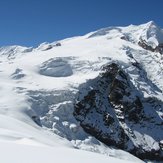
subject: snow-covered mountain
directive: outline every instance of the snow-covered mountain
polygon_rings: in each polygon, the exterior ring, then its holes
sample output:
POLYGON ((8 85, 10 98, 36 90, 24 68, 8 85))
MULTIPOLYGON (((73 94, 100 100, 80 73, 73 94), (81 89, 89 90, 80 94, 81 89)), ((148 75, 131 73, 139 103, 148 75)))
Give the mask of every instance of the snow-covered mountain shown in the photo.
POLYGON ((0 140, 2 157, 0 157, 0 162, 11 162, 12 157, 15 162, 45 162, 46 159, 48 163, 56 161, 65 162, 97 162, 101 161, 106 162, 110 161, 113 162, 141 162, 142 159, 163 161, 163 62, 163 30, 152 21, 145 24, 139 25, 131 25, 127 27, 112 27, 106 28, 81 36, 67 39, 52 43, 44 43, 36 48, 16 46, 0 47, 0 140), (28 153, 28 159, 21 160, 28 153), (101 155, 92 153, 90 152, 100 153, 101 155), (84 159, 76 159, 80 157, 84 157, 84 159), (21 159, 18 158, 21 152, 21 159), (7 156, 11 154, 11 158, 7 156))

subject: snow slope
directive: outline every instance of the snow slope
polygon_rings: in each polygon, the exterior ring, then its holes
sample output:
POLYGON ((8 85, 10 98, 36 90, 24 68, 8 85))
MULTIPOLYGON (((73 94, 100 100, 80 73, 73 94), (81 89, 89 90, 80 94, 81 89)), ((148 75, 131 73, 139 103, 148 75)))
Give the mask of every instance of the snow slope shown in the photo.
POLYGON ((129 163, 129 161, 126 161, 118 159, 111 157, 105 156, 98 154, 93 153, 80 150, 80 151, 75 149, 71 149, 63 147, 50 147, 36 146, 22 145, 11 143, 6 143, 2 142, 4 143, 0 143, 1 147, 0 150, 1 154, 0 161, 4 163, 14 162, 17 163, 52 163, 57 162, 68 163, 66 162, 76 163, 91 162, 98 163, 102 161, 104 163, 112 162, 117 163, 129 163))
MULTIPOLYGON (((83 36, 67 39, 52 43, 43 43, 37 48, 29 48, 17 46, 5 47, 0 47, 0 139, 2 156, 0 158, 0 162, 11 162, 11 158, 15 162, 23 162, 18 160, 17 153, 21 153, 19 157, 25 162, 52 162, 56 161, 67 162, 91 162, 107 161, 116 162, 123 162, 123 160, 129 160, 129 162, 141 162, 140 160, 128 153, 105 145, 85 132, 73 115, 74 109, 74 104, 77 99, 80 85, 88 81, 97 77, 101 71, 102 66, 115 62, 119 63, 130 76, 132 82, 138 90, 142 93, 144 97, 154 97, 162 101, 163 97, 162 93, 163 89, 163 76, 162 71, 163 65, 162 54, 156 52, 152 52, 144 49, 137 44, 141 38, 145 40, 153 47, 158 46, 159 43, 162 43, 163 34, 161 29, 156 26, 152 21, 148 23, 138 26, 131 25, 127 27, 112 27, 93 32, 83 36), (130 64, 135 61, 139 62, 145 73, 148 80, 141 77, 137 71, 130 64), (85 151, 90 151, 102 154, 102 155, 91 153, 85 151), (27 152, 28 158, 24 159, 27 152), (112 157, 118 157, 121 161, 112 157), (7 157, 8 154, 13 157, 7 157), (64 153, 65 157, 61 157, 64 153)), ((157 113, 160 118, 163 116, 162 108, 158 108, 157 113)), ((163 139, 161 133, 159 139, 163 139)), ((141 138, 143 137, 137 133, 141 138)))

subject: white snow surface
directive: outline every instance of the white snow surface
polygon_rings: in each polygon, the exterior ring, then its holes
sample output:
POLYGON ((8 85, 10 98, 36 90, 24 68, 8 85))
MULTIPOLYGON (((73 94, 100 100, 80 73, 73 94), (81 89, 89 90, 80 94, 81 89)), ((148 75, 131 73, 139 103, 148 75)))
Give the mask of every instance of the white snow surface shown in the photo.
POLYGON ((81 150, 71 149, 63 147, 56 147, 32 146, 12 143, 8 143, 0 142, 0 146, 1 146, 0 150, 1 154, 0 161, 4 163, 9 163, 13 162, 18 163, 55 163, 53 162, 59 163, 57 162, 66 163, 77 163, 90 162, 97 163, 101 162, 106 163, 110 162, 119 163, 131 163, 128 161, 126 161, 118 159, 111 157, 104 156, 102 155, 84 151, 81 150))
MULTIPOLYGON (((148 78, 155 84, 158 85, 160 90, 163 91, 163 74, 161 70, 163 67, 162 55, 158 53, 153 53, 145 50, 135 44, 141 36, 142 37, 153 44, 163 41, 163 35, 161 29, 156 27, 152 22, 138 26, 131 25, 127 27, 113 27, 100 30, 80 37, 76 37, 59 41, 62 46, 52 46, 56 43, 45 43, 41 45, 36 49, 17 46, 7 47, 0 48, 0 147, 0 162, 7 163, 13 162, 18 163, 34 163, 69 162, 73 163, 88 162, 134 162, 143 162, 125 151, 107 147, 103 144, 83 131, 79 124, 73 116, 73 105, 79 86, 88 80, 97 77, 103 65, 116 61, 129 73, 133 83, 145 96, 155 96, 160 99, 163 99, 161 91, 151 89, 151 84, 147 85, 142 79, 138 77, 137 71, 129 64, 132 60, 129 54, 131 51, 135 58, 140 62, 142 67, 146 70, 148 78), (129 38, 129 41, 120 39, 121 35, 129 38)), ((152 145, 154 140, 150 139, 145 137, 151 141, 148 143, 152 145)), ((158 148, 156 143, 155 148, 158 148)))

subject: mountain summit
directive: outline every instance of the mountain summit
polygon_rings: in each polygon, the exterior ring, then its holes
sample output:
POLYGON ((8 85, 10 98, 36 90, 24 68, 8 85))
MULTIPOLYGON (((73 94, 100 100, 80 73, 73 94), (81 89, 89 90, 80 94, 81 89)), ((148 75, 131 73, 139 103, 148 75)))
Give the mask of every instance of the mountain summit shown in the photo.
MULTIPOLYGON (((0 49, 0 114, 0 140, 3 146, 6 143, 12 143, 11 149, 24 148, 24 146, 41 146, 41 152, 52 150, 57 151, 55 147, 62 147, 63 151, 69 151, 72 159, 73 155, 70 148, 80 149, 97 153, 104 154, 104 162, 107 162, 109 157, 114 157, 132 162, 143 162, 139 159, 146 160, 163 160, 163 65, 163 30, 152 21, 141 25, 131 25, 127 27, 110 27, 101 29, 82 36, 66 39, 51 43, 43 43, 36 48, 16 46, 2 47, 0 49)), ((84 157, 88 155, 83 152, 84 157)), ((9 144, 5 147, 11 146, 9 144)), ((25 147, 27 152, 28 148, 25 147)))

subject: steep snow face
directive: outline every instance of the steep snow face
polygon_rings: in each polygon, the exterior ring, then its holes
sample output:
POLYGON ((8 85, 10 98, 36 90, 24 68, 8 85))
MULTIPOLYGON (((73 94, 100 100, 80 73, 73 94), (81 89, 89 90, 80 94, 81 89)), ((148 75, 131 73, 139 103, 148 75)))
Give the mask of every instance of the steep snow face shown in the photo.
MULTIPOLYGON (((128 153, 105 145, 99 141, 100 139, 94 135, 89 131, 85 132, 82 124, 74 115, 74 105, 89 94, 90 90, 94 91, 97 80, 103 77, 99 75, 103 67, 115 63, 119 66, 127 77, 126 85, 130 83, 132 94, 125 100, 132 99, 136 100, 137 94, 143 106, 141 111, 145 114, 151 123, 153 122, 153 128, 150 128, 150 132, 145 129, 142 125, 149 125, 147 120, 140 124, 138 116, 145 115, 139 112, 139 108, 135 110, 138 114, 136 118, 138 120, 133 122, 132 118, 135 119, 133 111, 132 114, 124 113, 121 117, 121 110, 115 102, 111 104, 107 101, 107 88, 102 88, 106 96, 99 95, 100 100, 98 110, 105 106, 109 109, 110 115, 114 113, 115 125, 120 133, 124 133, 130 137, 131 143, 125 148, 121 148, 128 151, 135 146, 145 151, 149 151, 153 150, 152 145, 154 145, 154 152, 162 151, 162 134, 157 134, 162 132, 161 124, 163 117, 162 96, 163 86, 163 60, 161 51, 154 50, 154 51, 139 45, 140 38, 146 41, 144 45, 153 47, 153 37, 161 44, 162 42, 162 31, 151 22, 138 26, 131 25, 127 27, 111 27, 90 33, 84 36, 67 39, 52 43, 43 43, 37 48, 27 48, 16 46, 0 48, 0 107, 1 125, 0 140, 5 141, 20 143, 20 144, 26 140, 27 144, 36 144, 76 148, 103 154, 124 159, 140 162, 141 161, 128 153), (126 122, 120 123, 118 119, 131 118, 130 127, 126 122)), ((99 113, 94 110, 91 118, 87 122, 93 123, 98 116, 100 120, 97 127, 104 126, 104 122, 99 113)), ((111 133, 113 128, 108 127, 104 132, 111 133)), ((119 142, 118 132, 114 138, 115 142, 119 142)), ((83 109, 89 108, 86 102, 83 109)), ((105 116, 109 120, 109 113, 105 116)), ((113 123, 111 117, 109 122, 107 123, 113 123)), ((141 151, 136 147, 138 153, 141 151)), ((124 102, 123 107, 126 107, 124 102)))
POLYGON ((152 21, 146 24, 146 28, 144 28, 142 33, 140 37, 145 40, 146 40, 148 44, 152 46, 154 48, 160 44, 161 43, 163 43, 163 33, 162 29, 161 29, 152 21))

